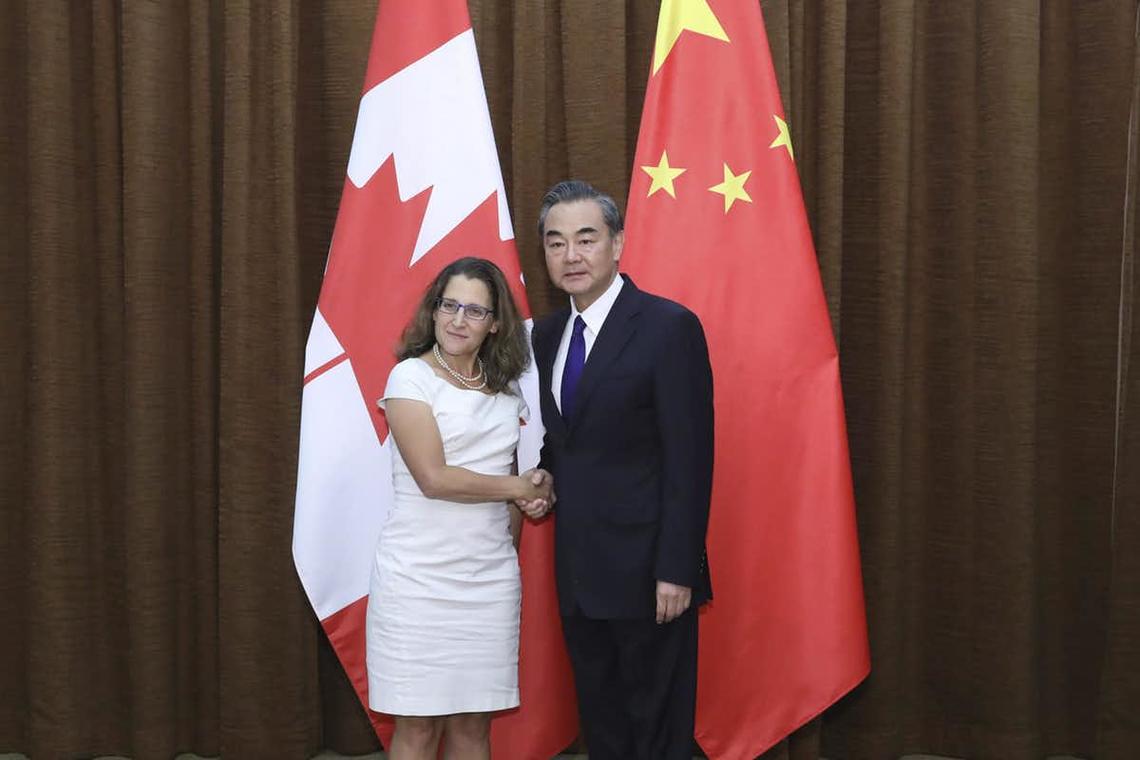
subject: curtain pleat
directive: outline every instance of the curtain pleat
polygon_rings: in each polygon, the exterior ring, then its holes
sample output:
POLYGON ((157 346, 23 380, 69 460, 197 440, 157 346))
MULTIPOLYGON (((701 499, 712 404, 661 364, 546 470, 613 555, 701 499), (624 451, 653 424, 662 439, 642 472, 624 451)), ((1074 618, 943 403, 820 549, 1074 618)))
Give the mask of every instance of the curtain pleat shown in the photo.
MULTIPOLYGON (((7 4, 0 36, 0 353, 5 363, 0 421, 0 748, 40 758, 108 754, 163 759, 185 751, 236 758, 307 758, 324 748, 362 754, 378 745, 299 588, 290 553, 303 351, 336 215, 377 3, 255 0, 164 3, 28 1, 7 4)), ((1008 760, 1065 753, 1111 760, 1140 756, 1140 370, 1136 271, 1138 68, 1135 3, 762 0, 841 358, 873 657, 872 676, 833 708, 766 754, 767 760, 890 758, 913 752, 1008 760)), ((540 316, 563 303, 547 279, 534 222, 543 190, 570 175, 626 196, 659 5, 655 0, 471 0, 470 7, 531 307, 540 316)))

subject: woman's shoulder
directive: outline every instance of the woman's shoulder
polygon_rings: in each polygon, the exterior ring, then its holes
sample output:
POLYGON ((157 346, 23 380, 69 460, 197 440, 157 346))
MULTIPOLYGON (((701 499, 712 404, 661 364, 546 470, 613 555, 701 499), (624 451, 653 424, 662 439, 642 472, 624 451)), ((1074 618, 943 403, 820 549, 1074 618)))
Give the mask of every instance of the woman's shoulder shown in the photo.
POLYGON ((438 377, 427 361, 421 357, 412 357, 399 361, 391 370, 390 377, 409 378, 426 378, 430 377, 434 378, 438 377))
POLYGON ((399 361, 389 373, 383 398, 408 398, 430 402, 438 392, 439 378, 425 361, 416 357, 399 361))
POLYGON ((518 417, 525 421, 529 421, 530 417, 530 411, 521 387, 520 381, 518 379, 510 381, 507 389, 499 394, 509 400, 510 404, 510 408, 514 410, 518 417))

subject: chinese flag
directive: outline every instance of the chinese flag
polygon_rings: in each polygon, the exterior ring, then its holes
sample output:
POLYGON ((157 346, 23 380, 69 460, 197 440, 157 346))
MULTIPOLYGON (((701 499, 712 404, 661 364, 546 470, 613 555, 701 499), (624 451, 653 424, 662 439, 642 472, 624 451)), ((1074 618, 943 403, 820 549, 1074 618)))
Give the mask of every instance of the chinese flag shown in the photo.
MULTIPOLYGON (((306 348, 293 550, 296 567, 308 597, 363 704, 367 705, 364 619, 368 600, 370 570, 380 529, 393 498, 388 427, 376 404, 396 359, 394 350, 426 287, 445 264, 461 256, 476 255, 493 260, 505 272, 524 315, 529 316, 466 0, 381 0, 346 176, 320 297, 306 348)), ((577 733, 577 714, 554 591, 552 522, 525 525, 520 552, 523 591, 519 676, 522 707, 502 714, 492 722, 492 748, 496 757, 545 760, 566 747, 577 733)), ((520 382, 533 414, 520 442, 519 463, 523 470, 537 463, 542 434, 537 401, 537 375, 532 369, 520 382)), ((377 732, 387 745, 393 726, 388 717, 369 713, 377 732)))
POLYGON ((663 0, 631 184, 623 267, 643 289, 680 301, 699 315, 707 333, 714 375, 716 424, 715 473, 708 542, 714 599, 701 615, 696 739, 711 758, 752 759, 827 708, 869 673, 869 653, 838 359, 759 3, 754 0, 663 0))

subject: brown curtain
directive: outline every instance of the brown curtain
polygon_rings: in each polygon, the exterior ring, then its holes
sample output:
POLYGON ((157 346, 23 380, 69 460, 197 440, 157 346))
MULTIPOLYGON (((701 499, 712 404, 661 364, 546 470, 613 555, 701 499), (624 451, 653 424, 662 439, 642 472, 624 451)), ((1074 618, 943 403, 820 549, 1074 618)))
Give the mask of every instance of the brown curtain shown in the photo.
MULTIPOLYGON (((28 0, 6 3, 0 33, 0 347, 5 365, 0 414, 0 749, 43 758, 109 753, 165 759, 182 750, 238 758, 306 758, 323 747, 361 753, 377 746, 299 588, 290 554, 302 349, 320 285, 363 77, 376 0, 222 0, 171 2, 28 0)), ((893 758, 911 751, 1006 760, 1066 753, 1112 760, 1140 756, 1140 323, 1135 225, 1140 218, 1140 89, 1135 2, 764 0, 764 8, 843 363, 874 667, 866 684, 768 755, 769 759, 893 758)), ((560 302, 545 279, 532 219, 543 188, 573 174, 625 197, 658 6, 653 0, 471 0, 471 9, 532 304, 540 315, 560 302)))

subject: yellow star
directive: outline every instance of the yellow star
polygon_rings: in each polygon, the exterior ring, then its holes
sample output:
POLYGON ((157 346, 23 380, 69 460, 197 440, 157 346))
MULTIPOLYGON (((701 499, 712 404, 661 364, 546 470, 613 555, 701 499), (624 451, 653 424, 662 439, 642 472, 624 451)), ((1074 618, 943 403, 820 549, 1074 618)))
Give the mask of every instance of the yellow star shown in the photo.
POLYGON ((652 183, 647 195, 649 197, 659 190, 665 190, 671 197, 676 198, 674 186, 674 180, 681 174, 685 172, 686 168, 671 167, 668 162, 667 151, 663 151, 662 156, 657 166, 644 166, 640 168, 652 178, 652 183))
POLYGON ((726 215, 736 200, 741 200, 751 203, 752 199, 743 187, 751 175, 751 169, 739 175, 734 175, 726 163, 724 165, 724 181, 708 189, 712 192, 718 193, 724 196, 725 211, 726 215))
POLYGON ((790 157, 794 160, 794 155, 788 125, 779 115, 772 115, 776 122, 779 133, 770 145, 769 148, 785 147, 790 157))
POLYGON ((654 52, 653 71, 654 75, 669 55, 682 32, 687 30, 727 42, 729 38, 708 4, 708 0, 662 0, 654 52))

